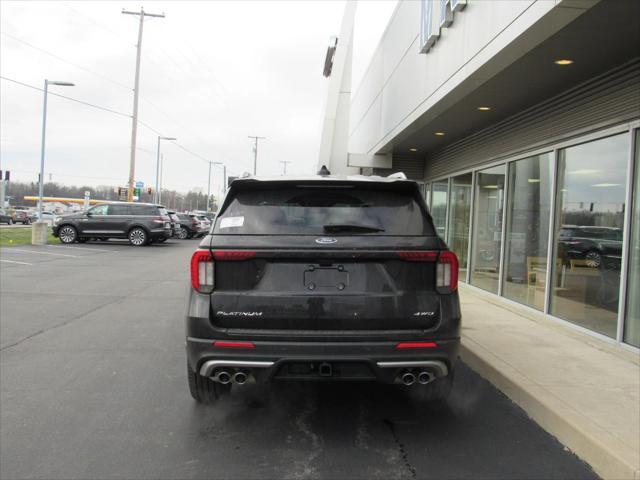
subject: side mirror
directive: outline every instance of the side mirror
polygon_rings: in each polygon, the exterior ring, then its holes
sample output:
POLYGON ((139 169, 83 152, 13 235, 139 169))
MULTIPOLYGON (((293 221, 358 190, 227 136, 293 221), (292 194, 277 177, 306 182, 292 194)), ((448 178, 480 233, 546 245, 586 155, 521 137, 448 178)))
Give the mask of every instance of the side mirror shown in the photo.
POLYGON ((91 217, 93 214, 89 211, 87 211, 86 214, 87 217, 91 217))

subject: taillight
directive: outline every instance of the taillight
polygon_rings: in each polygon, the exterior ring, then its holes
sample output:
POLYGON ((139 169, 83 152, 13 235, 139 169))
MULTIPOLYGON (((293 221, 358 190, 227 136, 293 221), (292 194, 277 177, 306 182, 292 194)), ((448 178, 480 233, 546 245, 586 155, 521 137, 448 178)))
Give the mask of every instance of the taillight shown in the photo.
POLYGON ((194 289, 201 293, 212 293, 214 288, 214 261, 241 261, 250 259, 256 256, 256 251, 242 250, 221 250, 211 252, 207 250, 197 250, 193 255, 191 259, 191 282, 194 289))
POLYGON ((192 255, 191 262, 191 283, 193 288, 200 293, 212 293, 214 286, 214 264, 211 252, 202 250, 198 250, 192 255))
POLYGON ((436 289, 441 293, 449 293, 454 291, 457 289, 458 281, 458 272, 459 266, 457 257, 454 252, 448 251, 442 251, 439 256, 436 268, 436 289))
POLYGON ((407 261, 420 262, 437 262, 436 267, 436 290, 440 293, 451 293, 457 289, 458 279, 458 260, 456 254, 450 251, 400 251, 396 254, 401 258, 407 261))

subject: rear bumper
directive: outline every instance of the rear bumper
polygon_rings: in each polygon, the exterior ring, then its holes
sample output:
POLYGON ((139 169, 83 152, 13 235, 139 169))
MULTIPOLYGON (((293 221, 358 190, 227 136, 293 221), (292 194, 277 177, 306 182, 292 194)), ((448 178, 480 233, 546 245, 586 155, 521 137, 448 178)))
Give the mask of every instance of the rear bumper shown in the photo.
POLYGON ((187 337, 186 344, 188 359, 192 369, 204 376, 213 377, 222 370, 247 372, 254 381, 263 382, 283 380, 337 381, 377 381, 383 383, 398 383, 401 373, 408 371, 414 372, 427 371, 437 377, 446 376, 454 370, 458 355, 459 339, 438 340, 436 348, 399 350, 395 348, 397 341, 371 342, 254 342, 255 348, 247 349, 213 347, 213 340, 187 337))

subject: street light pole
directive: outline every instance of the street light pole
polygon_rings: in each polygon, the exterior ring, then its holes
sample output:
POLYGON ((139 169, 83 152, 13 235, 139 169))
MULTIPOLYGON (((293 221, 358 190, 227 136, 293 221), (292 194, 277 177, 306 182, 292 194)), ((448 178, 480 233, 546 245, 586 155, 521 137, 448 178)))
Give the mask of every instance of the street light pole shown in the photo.
POLYGON ((211 169, 212 163, 213 162, 209 161, 208 174, 208 186, 206 208, 206 212, 209 213, 210 205, 210 199, 211 179, 211 169))
POLYGON ((174 137, 170 137, 158 136, 157 149, 157 154, 156 177, 155 189, 154 202, 159 204, 160 198, 160 184, 159 180, 160 168, 160 140, 178 140, 174 137))
MULTIPOLYGON (((226 164, 222 162, 211 162, 210 160, 209 176, 210 178, 211 172, 211 165, 214 164, 218 165, 222 165, 223 169, 223 192, 226 192, 227 185, 227 177, 226 164)), ((207 211, 208 209, 208 205, 207 205, 207 211)))
POLYGON ((67 86, 74 86, 74 84, 69 82, 55 81, 50 81, 46 79, 44 81, 44 92, 43 115, 42 127, 41 146, 40 171, 39 188, 38 220, 42 222, 43 206, 44 167, 45 151, 46 129, 47 107, 48 89, 48 85, 67 86))
POLYGON ((255 142, 254 145, 254 167, 253 171, 254 177, 257 173, 257 167, 258 147, 258 140, 262 139, 266 139, 266 137, 252 136, 248 136, 248 138, 253 138, 255 142))
POLYGON ((291 163, 291 161, 281 161, 279 162, 283 164, 283 175, 286 176, 286 171, 288 162, 289 163, 291 163))

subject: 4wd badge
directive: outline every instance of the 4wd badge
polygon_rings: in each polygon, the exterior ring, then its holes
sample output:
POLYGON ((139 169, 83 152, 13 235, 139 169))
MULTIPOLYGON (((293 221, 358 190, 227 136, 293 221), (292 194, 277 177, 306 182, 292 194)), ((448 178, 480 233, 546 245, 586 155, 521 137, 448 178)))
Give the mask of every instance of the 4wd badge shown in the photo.
POLYGON ((336 238, 328 237, 321 237, 316 239, 315 238, 315 242, 319 244, 325 245, 329 244, 333 244, 337 243, 337 239, 336 238))

